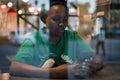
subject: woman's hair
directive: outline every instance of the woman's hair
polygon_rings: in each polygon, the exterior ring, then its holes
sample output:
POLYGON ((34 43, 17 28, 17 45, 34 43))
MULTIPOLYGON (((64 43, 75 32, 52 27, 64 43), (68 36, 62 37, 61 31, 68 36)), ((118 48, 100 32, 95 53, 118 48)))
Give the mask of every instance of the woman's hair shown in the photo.
POLYGON ((50 0, 50 7, 54 6, 55 5, 62 5, 66 7, 67 9, 67 0, 50 0))
MULTIPOLYGON (((68 11, 67 4, 67 0, 50 0, 50 9, 52 6, 59 5, 63 5, 66 9, 67 13, 68 11)), ((48 11, 44 12, 45 11, 41 12, 40 16, 41 15, 40 17, 42 21, 42 22, 46 24, 46 19, 48 15, 48 11)))

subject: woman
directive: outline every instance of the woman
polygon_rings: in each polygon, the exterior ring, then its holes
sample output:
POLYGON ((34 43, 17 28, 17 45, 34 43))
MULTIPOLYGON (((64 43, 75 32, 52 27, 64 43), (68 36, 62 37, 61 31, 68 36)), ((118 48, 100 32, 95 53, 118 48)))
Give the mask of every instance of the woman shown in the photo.
POLYGON ((46 28, 44 31, 42 30, 39 32, 37 32, 30 36, 30 38, 25 40, 16 56, 15 57, 11 65, 10 69, 10 73, 11 75, 20 76, 34 77, 47 78, 75 78, 77 75, 78 77, 81 72, 80 68, 81 67, 78 63, 77 65, 76 62, 80 63, 85 60, 84 59, 88 58, 92 55, 93 51, 82 39, 76 32, 68 31, 64 29, 66 28, 68 21, 68 11, 66 5, 66 1, 64 0, 63 1, 59 0, 51 0, 50 9, 48 13, 48 15, 46 19, 46 28), (62 64, 53 68, 46 68, 42 67, 44 60, 50 55, 55 55, 59 56, 63 55, 64 56, 68 56, 73 63, 71 64, 62 64), (90 52, 88 53, 87 53, 84 52, 90 52), (83 53, 86 53, 84 54, 83 56, 83 53))

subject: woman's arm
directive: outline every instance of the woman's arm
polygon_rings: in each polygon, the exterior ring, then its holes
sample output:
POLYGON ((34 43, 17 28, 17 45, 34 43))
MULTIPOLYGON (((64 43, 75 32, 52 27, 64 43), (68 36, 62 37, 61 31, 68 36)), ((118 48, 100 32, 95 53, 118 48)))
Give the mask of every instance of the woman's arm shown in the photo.
POLYGON ((38 67, 30 66, 32 65, 25 64, 18 62, 12 62, 12 64, 11 64, 9 72, 10 72, 10 75, 14 76, 18 76, 31 77, 44 77, 48 78, 49 76, 49 69, 42 69, 38 67))
MULTIPOLYGON (((11 66, 9 72, 10 70, 10 75, 13 76, 20 76, 29 77, 33 77, 48 78, 67 78, 68 76, 68 65, 63 65, 53 68, 42 68, 36 67, 29 65, 18 62, 12 62, 11 66)), ((75 66, 76 65, 70 65, 69 68, 69 74, 74 75, 71 73, 73 69, 75 66)))

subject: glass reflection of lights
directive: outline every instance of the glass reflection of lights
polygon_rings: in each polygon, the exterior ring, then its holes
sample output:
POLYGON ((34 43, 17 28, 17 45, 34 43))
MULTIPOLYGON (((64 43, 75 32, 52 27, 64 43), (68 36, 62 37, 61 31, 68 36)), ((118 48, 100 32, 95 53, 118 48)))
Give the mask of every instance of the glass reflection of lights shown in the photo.
POLYGON ((26 3, 30 0, 21 0, 26 3))
POLYGON ((10 7, 14 6, 13 5, 13 3, 12 2, 8 2, 7 6, 10 7))
POLYGON ((20 10, 19 9, 18 14, 22 14, 22 10, 20 10))

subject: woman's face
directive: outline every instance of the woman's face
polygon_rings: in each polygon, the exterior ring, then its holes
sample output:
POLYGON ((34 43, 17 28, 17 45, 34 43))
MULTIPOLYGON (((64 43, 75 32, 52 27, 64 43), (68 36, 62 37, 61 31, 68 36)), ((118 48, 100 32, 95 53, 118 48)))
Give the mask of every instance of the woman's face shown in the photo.
POLYGON ((56 37, 60 37, 63 33, 66 26, 67 26, 68 20, 68 14, 66 8, 62 5, 55 5, 51 7, 47 18, 46 20, 46 24, 50 31, 50 36, 56 37))

